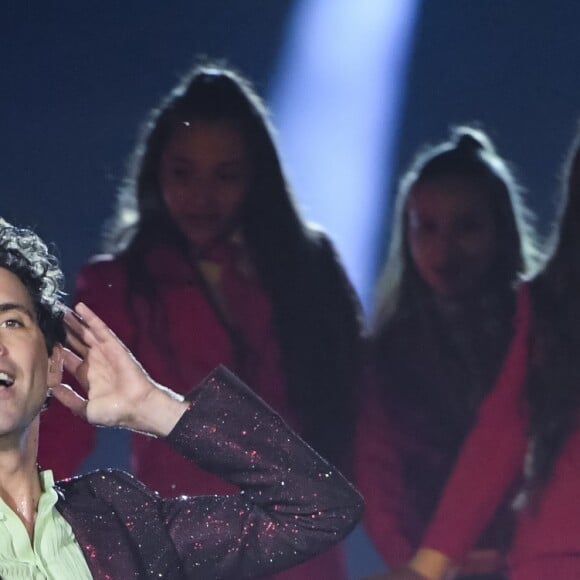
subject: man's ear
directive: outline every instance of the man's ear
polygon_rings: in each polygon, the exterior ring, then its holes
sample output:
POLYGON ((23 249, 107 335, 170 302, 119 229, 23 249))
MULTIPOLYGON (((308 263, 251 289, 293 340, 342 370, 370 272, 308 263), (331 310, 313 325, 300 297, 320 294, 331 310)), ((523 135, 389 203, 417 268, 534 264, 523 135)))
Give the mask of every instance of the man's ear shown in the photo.
POLYGON ((58 343, 54 345, 51 356, 50 354, 48 361, 47 387, 51 388, 58 385, 62 382, 63 373, 64 357, 62 344, 58 343))

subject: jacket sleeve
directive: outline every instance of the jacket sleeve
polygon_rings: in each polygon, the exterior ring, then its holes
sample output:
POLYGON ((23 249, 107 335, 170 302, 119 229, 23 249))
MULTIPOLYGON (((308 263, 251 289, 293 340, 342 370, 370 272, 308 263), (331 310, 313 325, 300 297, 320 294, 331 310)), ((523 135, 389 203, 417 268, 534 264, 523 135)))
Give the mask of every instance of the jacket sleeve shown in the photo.
POLYGON ((389 415, 378 390, 378 386, 368 379, 362 399, 355 446, 355 469, 356 483, 365 500, 364 525, 377 550, 390 567, 397 567, 403 564, 411 557, 414 548, 401 529, 401 523, 415 518, 410 513, 412 507, 404 496, 403 483, 397 443, 399 439, 393 420, 389 415))
POLYGON ((464 555, 474 544, 482 530, 489 521, 511 485, 522 472, 527 445, 527 417, 523 395, 528 363, 528 354, 531 320, 529 289, 525 285, 520 288, 517 304, 514 336, 495 387, 482 404, 476 423, 466 441, 442 495, 436 512, 423 539, 422 547, 436 550, 459 562, 464 555))
POLYGON ((234 496, 183 497, 162 501, 165 521, 186 573, 199 578, 248 578, 269 574, 297 564, 337 543, 354 527, 362 512, 362 499, 344 477, 307 446, 270 408, 224 367, 219 367, 191 393, 191 406, 166 439, 171 445, 202 467, 239 486, 242 491, 234 496))

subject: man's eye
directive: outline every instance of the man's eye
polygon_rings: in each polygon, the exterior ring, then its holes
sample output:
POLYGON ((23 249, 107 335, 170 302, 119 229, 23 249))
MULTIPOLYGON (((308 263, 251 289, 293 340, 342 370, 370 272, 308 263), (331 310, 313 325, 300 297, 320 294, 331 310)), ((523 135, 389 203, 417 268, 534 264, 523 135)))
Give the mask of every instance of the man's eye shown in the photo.
POLYGON ((0 323, 0 327, 7 328, 20 328, 24 326, 22 322, 20 320, 14 319, 9 319, 5 320, 0 323))

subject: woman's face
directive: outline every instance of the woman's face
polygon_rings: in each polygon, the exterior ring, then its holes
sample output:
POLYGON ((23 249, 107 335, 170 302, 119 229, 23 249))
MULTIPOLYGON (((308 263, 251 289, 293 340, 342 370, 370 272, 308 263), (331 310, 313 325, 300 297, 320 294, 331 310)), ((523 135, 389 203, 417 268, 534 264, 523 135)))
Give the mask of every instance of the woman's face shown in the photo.
POLYGON ((175 131, 163 151, 160 166, 160 185, 164 201, 173 220, 192 245, 199 250, 210 246, 232 230, 237 224, 241 206, 247 194, 252 178, 252 166, 242 134, 235 124, 225 121, 196 121, 182 123, 175 131))
POLYGON ((443 177, 435 180, 414 184, 409 194, 406 211, 407 223, 407 243, 418 274, 434 292, 448 298, 459 298, 479 290, 495 258, 497 239, 495 222, 489 202, 490 193, 475 181, 468 178, 458 177, 443 177))

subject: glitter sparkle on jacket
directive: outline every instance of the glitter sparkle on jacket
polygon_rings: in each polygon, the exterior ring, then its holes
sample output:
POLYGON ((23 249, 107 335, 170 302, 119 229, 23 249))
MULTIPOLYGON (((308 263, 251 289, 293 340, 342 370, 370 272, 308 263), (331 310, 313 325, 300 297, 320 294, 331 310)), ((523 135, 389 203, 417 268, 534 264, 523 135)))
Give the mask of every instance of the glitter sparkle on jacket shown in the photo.
POLYGON ((192 404, 166 439, 167 443, 191 460, 240 487, 242 491, 238 494, 189 497, 163 498, 123 471, 107 470, 58 482, 56 487, 59 497, 57 508, 72 527, 95 579, 125 580, 130 578, 197 579, 255 578, 288 568, 328 548, 343 538, 355 525, 362 513, 362 499, 341 474, 322 459, 286 426, 284 422, 234 375, 223 367, 219 367, 187 397, 192 404))

